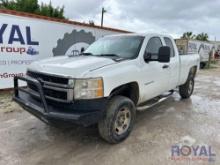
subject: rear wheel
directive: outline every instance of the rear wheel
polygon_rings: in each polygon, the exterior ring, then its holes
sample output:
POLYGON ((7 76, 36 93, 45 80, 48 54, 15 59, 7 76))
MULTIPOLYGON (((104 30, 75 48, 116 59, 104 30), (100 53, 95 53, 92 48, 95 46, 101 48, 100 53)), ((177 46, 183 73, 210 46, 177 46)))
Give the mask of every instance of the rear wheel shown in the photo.
POLYGON ((180 96, 184 99, 189 98, 192 94, 194 90, 194 77, 192 77, 188 79, 187 82, 179 87, 179 92, 180 96))
POLYGON ((118 143, 122 141, 128 137, 133 127, 135 119, 136 113, 135 106, 133 102, 128 98, 123 96, 115 96, 115 97, 111 99, 107 108, 106 113, 104 117, 98 124, 99 132, 102 138, 106 140, 107 142, 112 143, 118 143))
POLYGON ((200 69, 204 69, 206 65, 206 63, 205 62, 201 62, 200 65, 200 69))

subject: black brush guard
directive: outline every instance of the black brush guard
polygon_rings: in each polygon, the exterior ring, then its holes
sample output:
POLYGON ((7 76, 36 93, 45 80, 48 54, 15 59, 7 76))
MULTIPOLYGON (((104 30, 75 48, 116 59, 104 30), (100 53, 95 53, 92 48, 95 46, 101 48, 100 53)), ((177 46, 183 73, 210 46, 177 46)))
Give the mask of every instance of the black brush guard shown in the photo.
POLYGON ((59 103, 61 102, 50 103, 45 97, 42 85, 39 81, 28 76, 22 77, 18 76, 14 78, 14 93, 13 100, 21 106, 27 111, 35 116, 44 122, 48 123, 48 121, 53 120, 64 122, 69 122, 85 126, 88 126, 97 123, 103 116, 105 108, 107 102, 107 98, 96 99, 88 100, 77 100, 71 103, 59 103), (30 89, 26 87, 19 87, 19 81, 23 81, 33 85, 37 87, 37 92, 30 89))

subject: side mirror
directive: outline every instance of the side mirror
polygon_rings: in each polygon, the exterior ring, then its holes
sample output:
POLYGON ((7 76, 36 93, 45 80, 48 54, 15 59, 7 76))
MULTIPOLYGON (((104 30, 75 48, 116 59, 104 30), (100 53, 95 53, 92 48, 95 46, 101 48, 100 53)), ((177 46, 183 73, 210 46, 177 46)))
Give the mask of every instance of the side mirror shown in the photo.
POLYGON ((162 63, 165 63, 170 62, 170 47, 166 46, 161 46, 163 47, 160 47, 158 55, 158 61, 162 63))

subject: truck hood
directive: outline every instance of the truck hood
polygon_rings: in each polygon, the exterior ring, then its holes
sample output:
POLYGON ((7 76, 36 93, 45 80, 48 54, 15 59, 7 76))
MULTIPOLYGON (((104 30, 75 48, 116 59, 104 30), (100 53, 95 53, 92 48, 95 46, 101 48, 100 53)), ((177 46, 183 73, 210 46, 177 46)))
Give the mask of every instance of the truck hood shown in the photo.
POLYGON ((60 75, 70 77, 78 78, 83 77, 83 75, 94 70, 101 68, 105 66, 114 64, 116 62, 109 58, 100 57, 82 56, 71 57, 65 56, 61 56, 63 57, 55 57, 35 62, 32 63, 28 69, 29 70, 45 73, 52 74, 60 75))

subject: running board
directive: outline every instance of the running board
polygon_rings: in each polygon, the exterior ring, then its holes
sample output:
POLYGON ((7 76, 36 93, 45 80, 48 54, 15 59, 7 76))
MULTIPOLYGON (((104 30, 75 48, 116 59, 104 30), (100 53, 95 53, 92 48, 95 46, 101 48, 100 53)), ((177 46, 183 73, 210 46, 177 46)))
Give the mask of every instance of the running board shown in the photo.
POLYGON ((169 98, 170 95, 172 95, 173 91, 170 91, 170 94, 163 96, 158 96, 158 97, 153 99, 149 101, 145 104, 141 106, 139 106, 137 107, 137 111, 143 111, 148 109, 162 102, 168 98, 169 98))

